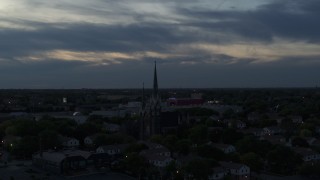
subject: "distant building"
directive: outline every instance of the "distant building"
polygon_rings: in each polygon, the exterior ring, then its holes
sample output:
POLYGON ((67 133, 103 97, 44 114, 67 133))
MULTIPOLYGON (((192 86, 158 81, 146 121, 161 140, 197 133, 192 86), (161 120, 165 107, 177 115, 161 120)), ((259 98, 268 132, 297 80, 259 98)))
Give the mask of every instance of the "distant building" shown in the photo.
POLYGON ((80 145, 79 140, 75 139, 76 138, 66 137, 61 137, 61 141, 63 146, 66 147, 70 148, 73 147, 78 147, 80 145))
POLYGON ((267 127, 263 128, 264 134, 267 135, 274 135, 283 133, 283 131, 280 127, 274 126, 270 126, 272 127, 267 127))
POLYGON ((228 174, 230 174, 234 179, 239 180, 249 180, 250 178, 250 168, 247 166, 243 164, 236 163, 230 162, 220 162, 220 164, 226 171, 227 169, 228 174))
POLYGON ((228 120, 227 123, 228 123, 228 127, 234 127, 232 128, 242 129, 246 128, 246 123, 242 121, 238 120, 228 120))
POLYGON ((33 165, 46 171, 57 174, 69 175, 76 174, 82 171, 87 171, 88 168, 96 168, 105 167, 109 166, 110 162, 110 156, 104 153, 99 154, 91 152, 79 150, 72 150, 56 151, 50 150, 43 152, 39 152, 33 155, 32 160, 33 165))
POLYGON ((315 161, 319 161, 320 159, 320 154, 318 152, 311 150, 313 149, 303 148, 293 148, 294 151, 302 157, 303 161, 308 162, 315 161))
POLYGON ((111 145, 101 146, 97 148, 96 152, 99 153, 106 153, 111 156, 116 155, 118 155, 124 153, 124 150, 130 145, 126 144, 114 144, 116 145, 111 145))
POLYGON ((98 135, 99 137, 99 134, 95 134, 95 135, 85 137, 84 139, 84 143, 86 146, 90 146, 94 145, 94 142, 97 137, 98 135))
POLYGON ((232 153, 237 151, 236 150, 234 146, 232 145, 226 144, 210 143, 208 144, 215 148, 219 149, 225 153, 226 154, 232 153))
POLYGON ((204 104, 204 100, 201 98, 170 98, 168 99, 167 100, 167 105, 170 106, 197 106, 202 105, 204 104))
POLYGON ((214 167, 216 168, 212 168, 212 174, 208 176, 208 180, 220 180, 224 179, 227 174, 227 173, 226 169, 225 169, 221 167, 214 167))
POLYGON ((151 149, 144 150, 140 152, 140 155, 146 158, 150 164, 151 164, 157 167, 165 167, 173 160, 171 157, 171 152, 166 148, 162 146, 156 146, 150 145, 152 146, 147 146, 151 149))
POLYGON ((58 152, 54 151, 50 151, 37 153, 33 156, 32 160, 34 165, 40 168, 53 173, 60 174, 68 174, 77 171, 85 170, 87 166, 86 162, 86 158, 87 160, 91 154, 90 152, 82 151, 78 150, 74 151, 69 150, 65 151, 60 151, 58 152))
POLYGON ((263 135, 265 136, 261 136, 260 139, 261 140, 265 140, 271 143, 272 144, 279 144, 286 145, 287 141, 286 143, 286 138, 284 136, 278 135, 263 135))
POLYGON ((104 126, 107 132, 110 133, 114 133, 119 132, 121 127, 120 126, 120 125, 112 123, 104 123, 104 126))
POLYGON ((93 111, 91 114, 90 112, 90 116, 100 116, 104 118, 114 118, 114 117, 118 118, 122 118, 126 117, 127 113, 127 110, 123 109, 115 109, 115 110, 99 111, 93 111))
POLYGON ((140 139, 145 139, 153 135, 162 133, 161 132, 161 126, 160 122, 161 114, 161 99, 159 95, 158 88, 157 69, 155 64, 154 70, 153 91, 150 99, 149 100, 148 105, 145 101, 144 96, 144 86, 143 88, 142 99, 142 103, 140 115, 140 139))
POLYGON ((241 132, 245 134, 251 134, 257 137, 260 137, 264 135, 265 134, 263 129, 261 128, 250 128, 246 129, 242 129, 240 132, 241 132))

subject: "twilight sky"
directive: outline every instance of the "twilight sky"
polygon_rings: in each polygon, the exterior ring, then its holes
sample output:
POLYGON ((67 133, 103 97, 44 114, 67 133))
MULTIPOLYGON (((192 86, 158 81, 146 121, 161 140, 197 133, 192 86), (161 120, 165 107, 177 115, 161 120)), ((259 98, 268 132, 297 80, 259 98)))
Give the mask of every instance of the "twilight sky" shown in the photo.
POLYGON ((140 88, 143 82, 150 88, 152 84, 153 63, 156 59, 158 65, 159 88, 215 87, 314 87, 320 84, 320 0, 314 0, 127 0, 0 0, 0 88, 140 88))

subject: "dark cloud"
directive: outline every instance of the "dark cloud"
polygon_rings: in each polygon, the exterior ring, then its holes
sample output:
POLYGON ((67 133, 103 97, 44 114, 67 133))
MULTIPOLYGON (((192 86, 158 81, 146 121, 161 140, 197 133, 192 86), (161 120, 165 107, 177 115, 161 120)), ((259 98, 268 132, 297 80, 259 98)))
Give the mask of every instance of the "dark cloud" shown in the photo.
POLYGON ((192 9, 180 9, 179 12, 192 18, 187 24, 193 26, 204 28, 213 32, 217 31, 220 32, 228 32, 234 34, 234 33, 252 40, 271 42, 273 37, 287 38, 292 40, 305 41, 316 43, 320 43, 320 24, 317 23, 320 17, 320 12, 317 7, 320 7, 320 1, 316 0, 305 1, 295 0, 283 0, 279 1, 275 1, 269 4, 261 6, 255 10, 245 11, 217 11, 201 9, 194 10, 192 9))
MULTIPOLYGON (((320 17, 320 1, 316 0, 303 1, 299 0, 279 0, 248 11, 227 10, 189 9, 174 5, 172 9, 179 15, 183 16, 179 23, 146 22, 146 18, 160 18, 156 15, 152 16, 127 11, 126 16, 131 15, 136 22, 126 25, 113 24, 115 25, 87 23, 45 23, 32 21, 12 19, 0 19, 11 23, 33 28, 35 29, 0 29, 0 36, 0 88, 81 88, 85 87, 98 88, 110 88, 117 87, 124 88, 139 87, 143 81, 151 86, 153 61, 157 60, 159 64, 159 82, 161 87, 277 87, 300 86, 313 86, 317 84, 316 80, 319 75, 319 67, 320 57, 312 57, 304 56, 296 57, 289 54, 285 57, 274 62, 261 63, 259 59, 243 59, 225 54, 187 48, 189 44, 204 43, 219 45, 232 44, 239 41, 265 43, 273 44, 275 37, 291 41, 303 41, 316 44, 320 43, 320 25, 317 21, 320 17), (174 48, 180 46, 185 47, 179 56, 170 56, 166 58, 142 57, 139 61, 126 59, 120 60, 121 64, 113 64, 105 66, 90 62, 78 61, 65 61, 54 59, 30 62, 19 61, 20 58, 40 54, 44 52, 58 49, 84 52, 88 51, 97 52, 116 52, 131 53, 143 51, 151 51, 175 54, 174 48)), ((101 16, 114 15, 110 12, 83 7, 71 6, 56 6, 61 9, 68 9, 90 15, 97 14, 101 16)))
POLYGON ((167 49, 167 45, 186 43, 195 41, 197 37, 177 31, 174 27, 161 24, 150 24, 140 25, 136 24, 123 26, 119 25, 110 25, 78 24, 44 24, 36 26, 37 30, 30 30, 10 29, 0 30, 0 52, 3 57, 9 58, 9 57, 22 55, 49 50, 60 49, 79 51, 96 51, 127 52, 155 50, 160 52, 167 49))

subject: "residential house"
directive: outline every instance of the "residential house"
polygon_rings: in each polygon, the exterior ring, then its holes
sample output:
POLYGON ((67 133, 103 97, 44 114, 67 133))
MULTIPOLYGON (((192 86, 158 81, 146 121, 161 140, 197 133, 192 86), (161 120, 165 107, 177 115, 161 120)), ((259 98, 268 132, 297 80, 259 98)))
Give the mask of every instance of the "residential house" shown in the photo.
POLYGON ((84 143, 86 146, 90 146, 94 145, 94 142, 96 138, 98 135, 99 134, 95 134, 95 135, 85 137, 84 139, 84 143))
POLYGON ((254 122, 258 121, 262 119, 262 115, 261 114, 256 112, 251 112, 253 113, 249 113, 247 117, 247 120, 253 122, 254 122))
POLYGON ((90 152, 77 150, 66 150, 64 151, 49 151, 36 153, 32 158, 33 165, 50 172, 58 174, 72 174, 73 172, 84 171, 87 167, 87 163, 86 159, 88 159, 91 154, 90 152))
POLYGON ((231 175, 233 179, 240 180, 249 180, 250 178, 250 168, 247 166, 243 164, 236 163, 230 162, 220 162, 220 165, 231 175))
POLYGON ((232 153, 237 151, 236 150, 234 146, 232 145, 226 144, 210 143, 208 144, 215 148, 219 149, 225 153, 226 154, 232 153))
POLYGON ((110 133, 115 133, 120 131, 120 125, 112 123, 104 123, 104 126, 107 132, 110 133))
POLYGON ((288 118, 292 120, 293 123, 298 124, 299 124, 303 123, 303 119, 302 116, 289 116, 288 118))
POLYGON ((228 125, 229 127, 233 127, 238 129, 242 129, 246 127, 246 123, 242 121, 238 120, 227 120, 228 125))
POLYGON ((314 137, 307 137, 303 138, 308 144, 310 146, 316 147, 320 147, 320 140, 314 137))
POLYGON ((168 149, 164 147, 159 147, 161 148, 156 148, 144 150, 140 152, 140 155, 146 158, 150 164, 152 164, 157 167, 164 167, 168 165, 173 160, 171 157, 171 153, 168 149))
POLYGON ((149 163, 157 167, 162 168, 168 166, 173 159, 171 157, 159 155, 145 154, 141 156, 145 157, 148 161, 149 163))
POLYGON ((214 167, 216 168, 212 168, 212 174, 208 176, 208 180, 220 180, 224 179, 227 173, 226 169, 225 169, 221 167, 214 167))
POLYGON ((122 154, 129 145, 130 144, 114 144, 116 145, 111 145, 101 146, 97 148, 96 152, 99 153, 107 153, 109 155, 114 156, 112 155, 117 155, 122 154))
POLYGON ((239 132, 241 132, 245 134, 251 134, 257 137, 260 137, 264 135, 264 130, 261 128, 249 128, 247 129, 243 129, 239 132))
POLYGON ((71 137, 61 137, 62 145, 65 147, 70 147, 68 148, 74 147, 78 147, 80 145, 79 140, 76 139, 71 137))
POLYGON ((261 140, 265 140, 271 143, 272 144, 279 144, 286 145, 286 138, 284 136, 278 135, 263 135, 265 136, 261 136, 260 139, 261 140))
POLYGON ((267 127, 263 128, 264 134, 265 135, 274 135, 283 133, 283 131, 280 127, 274 126, 270 126, 272 127, 267 127))
POLYGON ((320 159, 320 154, 318 152, 311 150, 313 149, 305 148, 297 147, 292 149, 294 150, 294 151, 302 157, 303 161, 308 162, 319 161, 320 159))

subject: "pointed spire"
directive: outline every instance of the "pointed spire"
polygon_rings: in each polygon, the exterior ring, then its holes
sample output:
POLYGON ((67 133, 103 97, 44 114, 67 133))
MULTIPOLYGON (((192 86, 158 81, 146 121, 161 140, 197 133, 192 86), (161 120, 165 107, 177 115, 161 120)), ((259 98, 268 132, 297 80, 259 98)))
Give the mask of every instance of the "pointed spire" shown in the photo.
POLYGON ((145 106, 145 92, 144 83, 143 81, 142 95, 142 107, 144 110, 145 106))
POLYGON ((157 72, 156 62, 155 60, 154 74, 153 89, 153 97, 157 97, 158 95, 158 87, 157 72))

